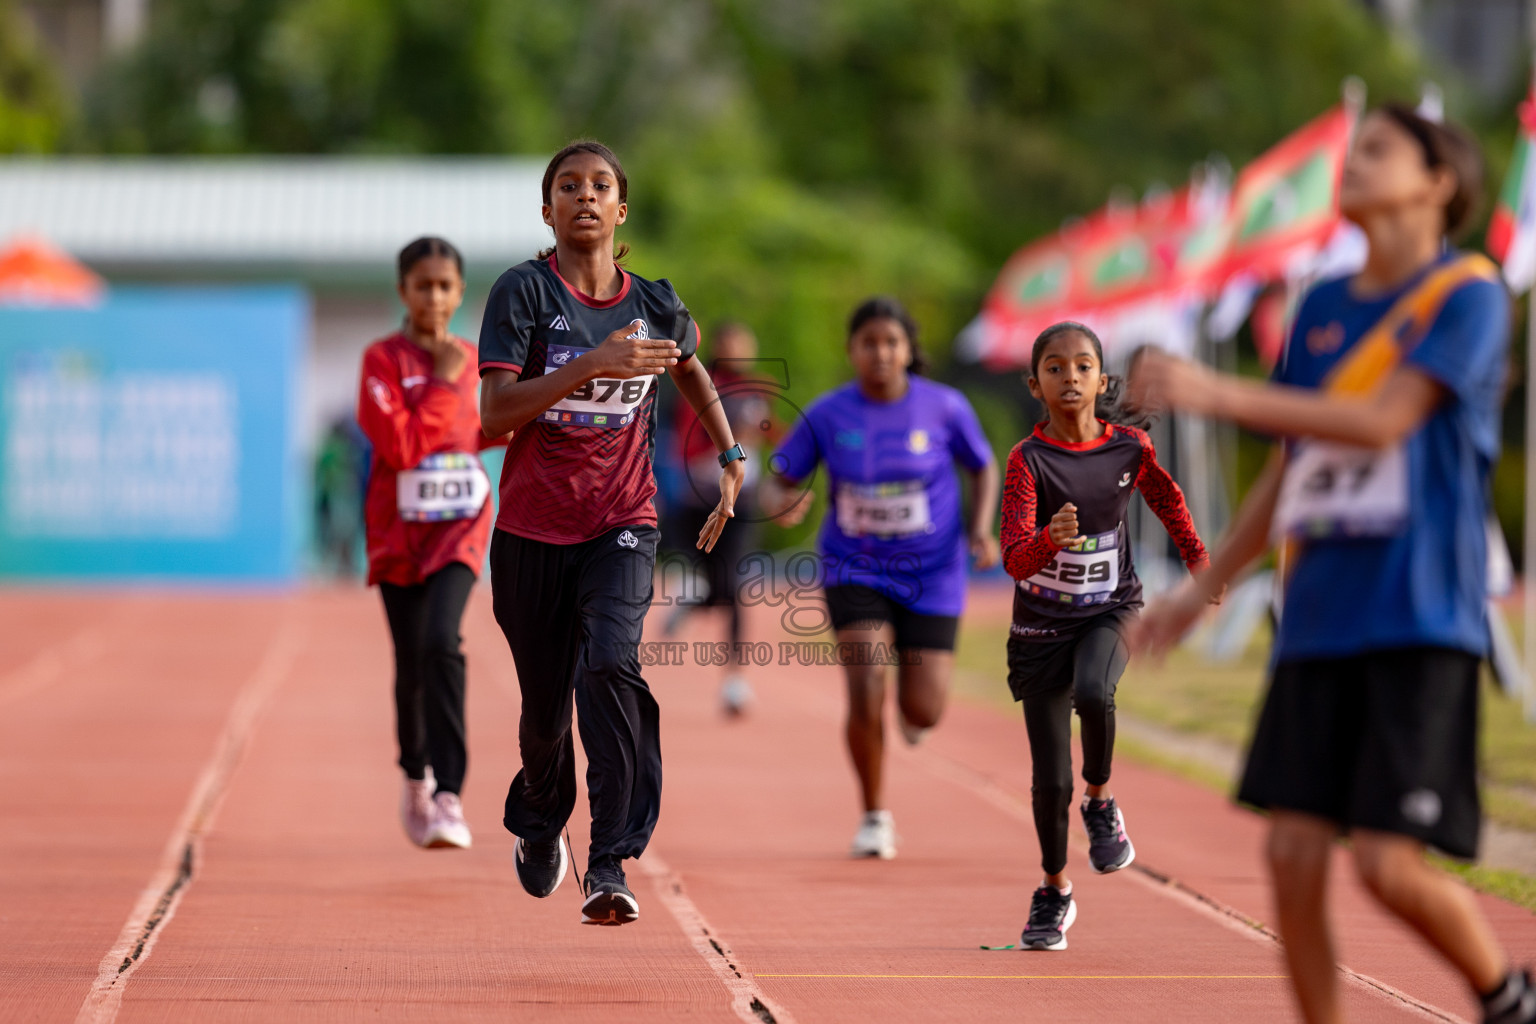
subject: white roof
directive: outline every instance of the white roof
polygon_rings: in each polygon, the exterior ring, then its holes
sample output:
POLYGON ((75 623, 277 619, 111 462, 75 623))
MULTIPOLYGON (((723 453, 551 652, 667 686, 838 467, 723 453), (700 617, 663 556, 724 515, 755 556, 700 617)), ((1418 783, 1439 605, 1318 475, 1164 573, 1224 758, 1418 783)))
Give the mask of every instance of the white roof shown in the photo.
POLYGON ((460 248, 468 261, 508 263, 529 257, 552 237, 541 219, 539 186, 544 161, 514 158, 372 158, 266 157, 258 158, 181 158, 0 159, 0 243, 19 234, 38 234, 84 261, 118 266, 207 264, 252 265, 391 265, 395 253, 412 238, 426 234, 442 235, 460 248))

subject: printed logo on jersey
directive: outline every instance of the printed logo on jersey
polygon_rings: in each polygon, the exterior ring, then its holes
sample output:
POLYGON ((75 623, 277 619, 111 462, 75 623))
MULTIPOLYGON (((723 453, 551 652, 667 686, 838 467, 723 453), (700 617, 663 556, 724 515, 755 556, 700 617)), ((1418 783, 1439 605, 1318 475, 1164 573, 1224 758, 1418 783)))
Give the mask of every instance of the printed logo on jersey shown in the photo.
POLYGON ((1129 471, 1123 473, 1118 482, 1118 486, 1122 488, 1128 486, 1131 481, 1131 475, 1129 471))
POLYGON ((391 414, 393 410, 391 396, 387 385, 376 377, 370 376, 367 380, 367 387, 371 396, 380 409, 387 414, 391 414))
POLYGON ((907 444, 909 451, 915 454, 925 454, 929 448, 929 435, 925 430, 915 429, 909 433, 907 444))
POLYGON ((423 375, 415 375, 403 378, 401 384, 403 388, 408 389, 424 385, 428 382, 429 378, 423 375))
POLYGON ((856 430, 838 430, 834 439, 836 445, 841 448, 857 449, 864 447, 864 435, 862 431, 856 430))
POLYGON ((638 539, 630 530, 625 530, 617 537, 617 543, 621 546, 626 548, 633 549, 638 546, 638 539))
POLYGON ((1431 789, 1420 788, 1407 793, 1402 797, 1400 808, 1403 817, 1413 824, 1423 827, 1431 827, 1439 821, 1442 813, 1442 802, 1440 796, 1431 789))
POLYGON ((650 335, 648 325, 642 320, 638 318, 630 322, 631 332, 627 337, 634 339, 649 339, 650 335))
POLYGON ((549 328, 553 330, 568 331, 570 330, 567 320, 561 313, 555 317, 549 324, 549 328))
POLYGON ((1306 338, 1306 344, 1308 351, 1315 355, 1323 355, 1337 351, 1343 343, 1345 335, 1342 325, 1336 322, 1322 327, 1315 327, 1308 332, 1306 338))

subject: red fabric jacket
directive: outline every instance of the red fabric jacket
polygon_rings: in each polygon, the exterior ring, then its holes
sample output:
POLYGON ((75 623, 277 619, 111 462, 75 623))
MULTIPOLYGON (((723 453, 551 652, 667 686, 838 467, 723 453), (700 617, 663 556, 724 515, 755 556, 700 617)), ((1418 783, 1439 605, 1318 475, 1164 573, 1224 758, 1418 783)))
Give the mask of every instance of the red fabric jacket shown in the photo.
POLYGON ((477 517, 443 522, 405 522, 398 516, 396 504, 397 473, 413 468, 427 455, 452 452, 474 453, 502 442, 484 437, 478 413, 477 355, 474 346, 458 338, 469 356, 458 379, 451 384, 433 377, 434 359, 399 332, 373 343, 363 356, 358 411, 359 424, 374 446, 365 509, 370 584, 415 585, 452 562, 462 562, 478 574, 483 563, 494 513, 489 499, 477 517))

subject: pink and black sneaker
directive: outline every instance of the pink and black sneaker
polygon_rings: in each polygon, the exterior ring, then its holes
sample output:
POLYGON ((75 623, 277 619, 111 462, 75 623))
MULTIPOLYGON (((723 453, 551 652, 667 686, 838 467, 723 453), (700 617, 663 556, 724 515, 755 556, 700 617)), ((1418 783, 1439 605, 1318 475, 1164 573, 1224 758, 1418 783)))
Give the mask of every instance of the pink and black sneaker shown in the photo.
POLYGON ((1135 848, 1126 834, 1124 817, 1112 797, 1106 800, 1085 798, 1081 806, 1081 812, 1090 843, 1089 858, 1092 869, 1101 874, 1114 872, 1129 866, 1135 859, 1135 848))

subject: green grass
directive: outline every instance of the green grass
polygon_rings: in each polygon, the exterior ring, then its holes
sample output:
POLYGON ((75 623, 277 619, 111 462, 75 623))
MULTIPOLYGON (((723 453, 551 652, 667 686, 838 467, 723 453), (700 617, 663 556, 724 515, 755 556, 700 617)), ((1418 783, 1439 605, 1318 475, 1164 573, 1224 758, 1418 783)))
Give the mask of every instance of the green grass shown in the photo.
MULTIPOLYGON (((1188 649, 1176 650, 1161 668, 1133 661, 1116 694, 1117 705, 1128 715, 1185 733, 1213 738, 1238 748, 1246 743, 1261 699, 1266 674, 1268 637, 1257 638, 1239 660, 1230 664, 1210 664, 1188 649)), ((1491 819, 1506 826, 1536 831, 1536 727, 1524 721, 1519 701, 1506 697, 1489 679, 1484 685, 1481 730, 1484 811, 1491 819)), ((1007 622, 977 622, 974 617, 964 621, 957 650, 957 694, 997 706, 1014 706, 1006 684, 1007 622)), ((1127 757, 1223 792, 1230 792, 1232 781, 1206 763, 1121 735, 1116 745, 1127 757)), ((1437 860, 1476 888, 1536 911, 1536 879, 1517 872, 1437 860)))

